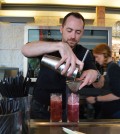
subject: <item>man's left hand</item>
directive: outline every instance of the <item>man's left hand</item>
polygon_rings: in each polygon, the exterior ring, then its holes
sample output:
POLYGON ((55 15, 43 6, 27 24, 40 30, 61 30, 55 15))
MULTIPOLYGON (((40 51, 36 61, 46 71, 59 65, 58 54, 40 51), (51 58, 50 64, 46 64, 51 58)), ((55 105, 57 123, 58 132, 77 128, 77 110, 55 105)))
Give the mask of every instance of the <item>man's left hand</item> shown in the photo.
POLYGON ((81 86, 80 84, 79 90, 83 88, 84 86, 89 85, 91 85, 94 81, 95 83, 95 81, 97 78, 98 72, 96 70, 90 69, 89 70, 83 71, 82 76, 81 74, 80 78, 77 79, 81 81, 82 81, 81 86))

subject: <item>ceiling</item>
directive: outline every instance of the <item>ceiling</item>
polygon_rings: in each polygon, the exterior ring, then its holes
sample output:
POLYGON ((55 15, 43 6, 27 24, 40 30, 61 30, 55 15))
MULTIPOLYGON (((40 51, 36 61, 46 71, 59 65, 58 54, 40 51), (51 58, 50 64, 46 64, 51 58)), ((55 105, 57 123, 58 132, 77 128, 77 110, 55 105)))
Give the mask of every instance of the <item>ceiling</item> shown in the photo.
POLYGON ((1 1, 1 5, 0 16, 5 17, 11 17, 9 16, 17 17, 26 17, 45 16, 49 16, 53 17, 54 16, 58 16, 61 18, 63 18, 67 12, 74 11, 81 12, 81 13, 87 20, 91 20, 95 19, 96 15, 96 6, 105 6, 106 13, 105 18, 107 27, 108 26, 112 26, 116 23, 114 22, 120 21, 120 0, 81 0, 72 0, 74 1, 66 0, 0 0, 1 1))
POLYGON ((76 0, 72 1, 68 0, 1 0, 2 2, 9 3, 25 3, 29 4, 32 3, 36 4, 34 3, 45 4, 60 4, 75 5, 85 5, 89 6, 87 5, 92 6, 99 6, 114 7, 120 7, 120 0, 76 0))

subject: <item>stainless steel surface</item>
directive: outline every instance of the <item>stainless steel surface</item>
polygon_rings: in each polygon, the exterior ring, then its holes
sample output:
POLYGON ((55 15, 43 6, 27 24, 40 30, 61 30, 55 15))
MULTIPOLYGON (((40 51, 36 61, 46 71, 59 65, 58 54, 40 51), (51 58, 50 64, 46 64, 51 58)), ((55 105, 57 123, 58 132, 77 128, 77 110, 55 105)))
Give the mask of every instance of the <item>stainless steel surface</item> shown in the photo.
MULTIPOLYGON (((58 63, 60 59, 60 58, 54 56, 48 55, 44 55, 41 61, 41 63, 48 67, 49 68, 54 70, 60 73, 61 75, 61 71, 65 68, 65 64, 63 64, 57 69, 55 69, 55 67, 58 63)), ((75 79, 77 75, 79 68, 76 67, 76 68, 72 75, 71 76, 72 79, 75 79)), ((70 69, 69 67, 68 72, 70 69)))
POLYGON ((77 131, 82 132, 88 134, 97 134, 95 133, 100 134, 119 134, 120 132, 120 120, 101 120, 85 121, 81 121, 78 123, 74 123, 58 122, 60 123, 54 122, 41 122, 38 120, 31 120, 31 125, 30 134, 41 134, 39 133, 44 134, 65 134, 65 133, 62 129, 62 127, 65 127, 74 131, 77 131))

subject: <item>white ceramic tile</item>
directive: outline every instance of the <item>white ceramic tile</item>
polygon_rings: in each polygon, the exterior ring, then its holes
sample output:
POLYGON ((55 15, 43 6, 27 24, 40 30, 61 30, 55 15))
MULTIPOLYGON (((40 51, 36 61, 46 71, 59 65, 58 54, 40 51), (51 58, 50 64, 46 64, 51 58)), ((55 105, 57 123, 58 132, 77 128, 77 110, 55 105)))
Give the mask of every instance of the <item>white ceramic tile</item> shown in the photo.
POLYGON ((20 25, 15 25, 13 28, 13 46, 12 44, 11 49, 21 49, 22 44, 23 46, 24 40, 24 24, 20 25))
POLYGON ((9 50, 0 50, 0 63, 7 63, 11 61, 11 51, 9 50))
POLYGON ((11 51, 12 53, 11 59, 12 65, 12 67, 18 67, 21 71, 23 67, 23 56, 20 50, 15 50, 11 51))
POLYGON ((1 44, 0 47, 2 49, 10 49, 10 45, 14 44, 13 43, 13 39, 12 41, 13 35, 13 29, 10 24, 2 24, 0 34, 1 32, 0 43, 1 44))

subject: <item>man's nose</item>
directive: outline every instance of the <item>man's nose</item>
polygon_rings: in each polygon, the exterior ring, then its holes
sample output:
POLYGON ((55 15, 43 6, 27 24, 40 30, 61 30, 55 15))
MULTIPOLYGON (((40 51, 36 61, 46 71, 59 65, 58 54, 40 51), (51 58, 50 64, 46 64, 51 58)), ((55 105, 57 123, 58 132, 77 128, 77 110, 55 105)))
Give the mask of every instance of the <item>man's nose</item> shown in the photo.
POLYGON ((72 32, 71 37, 74 38, 75 38, 76 35, 75 32, 72 32))

